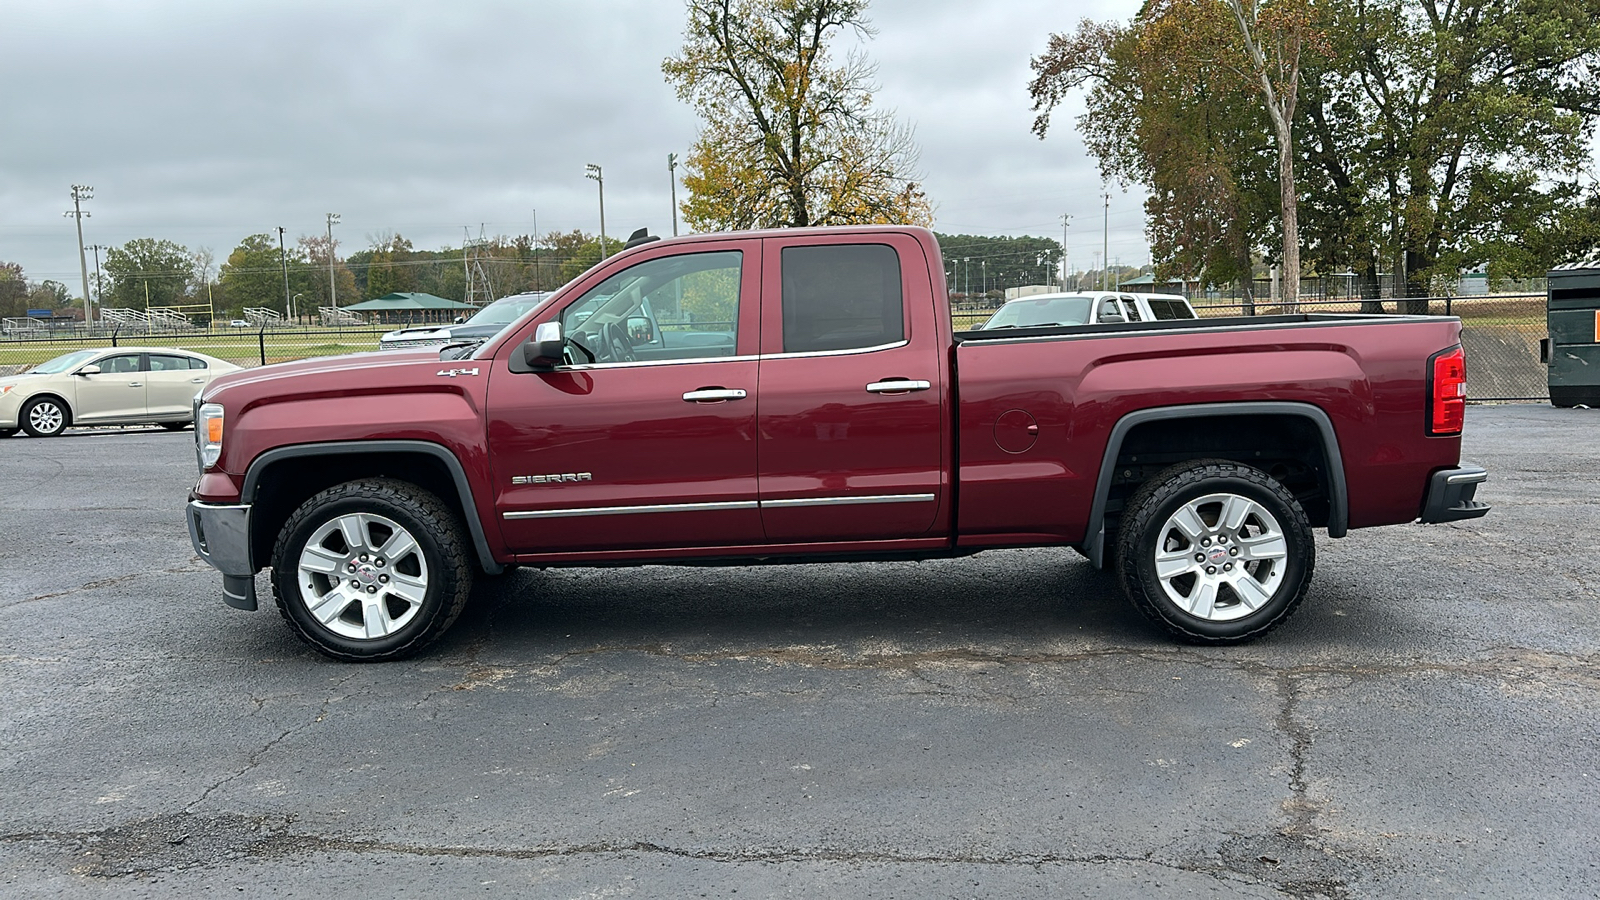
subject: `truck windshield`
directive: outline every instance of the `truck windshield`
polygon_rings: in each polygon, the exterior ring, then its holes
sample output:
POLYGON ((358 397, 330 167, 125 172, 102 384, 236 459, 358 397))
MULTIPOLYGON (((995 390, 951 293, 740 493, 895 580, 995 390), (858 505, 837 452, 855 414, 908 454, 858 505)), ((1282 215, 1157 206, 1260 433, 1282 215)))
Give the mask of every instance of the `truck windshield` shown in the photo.
POLYGON ((1009 301, 986 322, 980 328, 984 330, 1023 327, 1057 325, 1082 325, 1088 323, 1090 308, 1090 299, 1081 297, 1036 298, 1025 298, 1009 301))
POLYGON ((549 294, 541 293, 532 293, 523 295, 514 295, 499 299, 479 311, 468 319, 466 324, 479 325, 501 325, 508 324, 516 320, 529 310, 542 303, 549 294))

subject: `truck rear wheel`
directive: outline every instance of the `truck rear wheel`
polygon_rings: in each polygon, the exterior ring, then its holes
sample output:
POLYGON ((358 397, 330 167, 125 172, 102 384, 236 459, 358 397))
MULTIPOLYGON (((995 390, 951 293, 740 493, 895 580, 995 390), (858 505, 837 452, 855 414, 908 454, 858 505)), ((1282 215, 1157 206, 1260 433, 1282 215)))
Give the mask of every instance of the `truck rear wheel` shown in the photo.
POLYGON ((273 553, 273 591, 279 610, 294 632, 322 653, 343 661, 379 661, 397 659, 416 653, 440 637, 463 611, 472 586, 472 566, 462 528, 455 515, 433 495, 407 482, 389 479, 366 479, 335 486, 312 496, 291 515, 280 530, 273 553))
POLYGON ((1194 643, 1224 644, 1250 641, 1282 623, 1301 602, 1309 586, 1315 555, 1314 537, 1304 510, 1283 485, 1261 471, 1242 464, 1216 459, 1191 461, 1170 467, 1146 482, 1131 498, 1121 522, 1117 542, 1117 570, 1123 591, 1141 613, 1176 637, 1194 643))

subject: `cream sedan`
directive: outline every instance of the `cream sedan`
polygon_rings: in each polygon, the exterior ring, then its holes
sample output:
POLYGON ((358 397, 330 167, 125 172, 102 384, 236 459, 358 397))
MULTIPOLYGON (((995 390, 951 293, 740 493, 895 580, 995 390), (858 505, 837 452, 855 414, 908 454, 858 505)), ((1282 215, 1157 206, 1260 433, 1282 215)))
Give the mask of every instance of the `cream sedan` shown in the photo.
POLYGON ((165 348, 119 347, 72 352, 48 361, 23 374, 0 377, 0 437, 10 436, 20 429, 35 437, 56 436, 69 426, 156 424, 176 430, 192 424, 194 397, 216 376, 240 369, 236 365, 195 352, 165 348))

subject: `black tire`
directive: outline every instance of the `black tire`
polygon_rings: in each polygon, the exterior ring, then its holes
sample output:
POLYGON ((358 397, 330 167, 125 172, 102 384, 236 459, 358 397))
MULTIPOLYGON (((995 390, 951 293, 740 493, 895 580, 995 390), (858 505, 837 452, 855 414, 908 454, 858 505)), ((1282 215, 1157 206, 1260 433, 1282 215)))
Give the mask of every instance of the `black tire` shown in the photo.
POLYGON ((159 423, 162 428, 171 431, 180 431, 188 428, 193 424, 189 420, 182 422, 165 422, 159 423))
POLYGON ((448 629, 463 611, 472 588, 474 565, 461 521, 436 496, 408 482, 390 479, 367 479, 342 484, 320 492, 303 503, 281 527, 273 552, 272 590, 280 612, 297 635, 319 651, 337 660, 356 662, 397 660, 425 649, 448 629), (397 535, 391 525, 403 530, 416 545, 390 560, 360 550, 397 535), (373 519, 360 527, 365 545, 354 547, 330 530, 358 515, 373 519), (302 560, 312 539, 318 539, 311 563, 346 552, 351 558, 333 560, 333 572, 302 570, 302 560), (376 636, 353 636, 352 631, 372 628, 373 618, 396 627, 376 636), (406 598, 399 592, 403 578, 424 586, 407 588, 421 597, 406 598), (318 618, 311 605, 315 600, 326 618, 318 618))
POLYGON ((71 422, 70 410, 64 402, 52 396, 45 396, 32 399, 22 407, 19 418, 19 424, 26 433, 34 437, 51 437, 59 435, 71 422))
POLYGON ((1160 472, 1136 490, 1125 509, 1116 543, 1116 566, 1123 593, 1145 617, 1182 641, 1206 644, 1234 644, 1258 638, 1285 621, 1305 597, 1314 567, 1315 544, 1309 521, 1300 505, 1282 484, 1261 471, 1239 463, 1214 459, 1183 462, 1160 472), (1236 528, 1221 520, 1227 512, 1237 517, 1244 511, 1236 528), (1158 553, 1165 563, 1166 580, 1157 571, 1158 553), (1191 540, 1180 519, 1200 535, 1191 540))

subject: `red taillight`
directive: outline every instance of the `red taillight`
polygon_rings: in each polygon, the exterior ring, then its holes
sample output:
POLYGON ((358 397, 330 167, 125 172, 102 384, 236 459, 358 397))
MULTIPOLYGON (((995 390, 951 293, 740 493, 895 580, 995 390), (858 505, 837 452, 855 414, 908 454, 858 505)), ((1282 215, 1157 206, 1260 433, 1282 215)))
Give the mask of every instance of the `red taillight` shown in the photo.
POLYGON ((1458 346, 1431 357, 1431 372, 1430 435, 1456 435, 1462 432, 1464 423, 1466 388, 1465 361, 1463 349, 1458 346))

